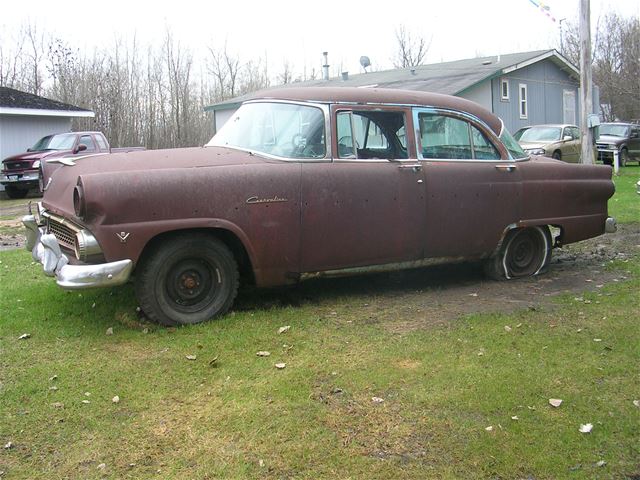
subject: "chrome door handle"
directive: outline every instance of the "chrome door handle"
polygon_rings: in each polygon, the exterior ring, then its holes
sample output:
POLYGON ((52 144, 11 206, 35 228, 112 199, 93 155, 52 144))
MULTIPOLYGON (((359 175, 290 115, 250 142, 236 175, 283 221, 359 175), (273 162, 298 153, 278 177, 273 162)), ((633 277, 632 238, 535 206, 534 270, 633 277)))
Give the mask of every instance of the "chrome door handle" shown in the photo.
POLYGON ((422 165, 420 164, 403 164, 398 167, 399 169, 406 170, 410 169, 414 171, 414 172, 418 172, 421 171, 422 167, 422 165))
POLYGON ((496 165, 495 168, 500 171, 511 172, 515 171, 516 170, 516 166, 514 165, 496 165))

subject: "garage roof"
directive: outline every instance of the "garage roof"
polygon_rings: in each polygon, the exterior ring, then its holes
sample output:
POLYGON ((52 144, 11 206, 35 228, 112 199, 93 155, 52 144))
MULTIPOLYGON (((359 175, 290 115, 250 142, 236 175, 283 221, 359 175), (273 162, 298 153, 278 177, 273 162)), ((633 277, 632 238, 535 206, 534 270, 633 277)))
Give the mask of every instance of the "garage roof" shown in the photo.
POLYGON ((0 114, 17 115, 51 116, 74 117, 94 117, 95 113, 92 111, 61 102, 7 87, 0 87, 0 114))

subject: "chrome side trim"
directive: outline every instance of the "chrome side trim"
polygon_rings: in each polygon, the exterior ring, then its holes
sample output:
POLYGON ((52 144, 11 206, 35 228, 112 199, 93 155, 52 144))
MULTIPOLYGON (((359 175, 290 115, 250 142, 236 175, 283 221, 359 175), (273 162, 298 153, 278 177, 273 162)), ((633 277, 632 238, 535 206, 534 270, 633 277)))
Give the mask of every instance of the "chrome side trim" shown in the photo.
POLYGON ((347 276, 359 274, 387 272, 445 264, 456 263, 478 260, 487 256, 471 257, 448 257, 426 258, 419 260, 385 264, 331 270, 301 273, 298 279, 302 281, 315 278, 334 277, 347 276))
POLYGON ((45 276, 56 276, 56 283, 65 290, 72 290, 89 288, 114 286, 126 283, 130 278, 133 267, 133 261, 128 259, 107 263, 87 265, 70 265, 68 257, 62 253, 57 240, 53 234, 47 234, 44 227, 38 227, 33 215, 26 215, 22 220, 27 232, 27 248, 31 250, 34 259, 43 265, 45 276))

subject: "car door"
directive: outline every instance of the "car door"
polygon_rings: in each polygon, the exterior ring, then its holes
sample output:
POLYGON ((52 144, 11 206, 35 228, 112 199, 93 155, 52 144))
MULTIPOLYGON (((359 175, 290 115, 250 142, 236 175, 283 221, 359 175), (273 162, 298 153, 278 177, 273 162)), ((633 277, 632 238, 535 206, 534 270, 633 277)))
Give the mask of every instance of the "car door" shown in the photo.
POLYGON ((359 108, 333 107, 332 112, 332 161, 328 163, 306 163, 302 165, 301 272, 314 272, 420 260, 423 255, 425 210, 423 166, 415 159, 415 149, 407 144, 406 132, 410 131, 410 109, 363 107, 359 108))
POLYGON ((630 129, 630 136, 628 144, 628 152, 630 157, 640 161, 640 126, 632 126, 630 129))
POLYGON ((570 126, 568 127, 564 127, 564 131, 562 137, 564 141, 562 149, 562 159, 568 162, 575 163, 579 163, 581 152, 581 148, 580 133, 577 127, 570 126), (569 140, 564 140, 567 136, 572 138, 569 140))
POLYGON ((425 108, 415 108, 414 113, 414 122, 417 139, 418 156, 424 167, 426 187, 426 229, 424 249, 426 257, 451 259, 463 256, 486 256, 494 251, 506 229, 520 220, 522 187, 521 180, 520 163, 507 158, 508 154, 488 128, 476 120, 465 115, 425 108))

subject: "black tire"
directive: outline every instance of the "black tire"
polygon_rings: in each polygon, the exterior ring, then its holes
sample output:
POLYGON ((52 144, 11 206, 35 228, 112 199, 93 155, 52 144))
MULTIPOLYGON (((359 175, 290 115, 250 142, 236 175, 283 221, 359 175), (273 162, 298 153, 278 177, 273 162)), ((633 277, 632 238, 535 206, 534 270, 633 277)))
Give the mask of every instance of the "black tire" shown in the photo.
POLYGON ((622 167, 626 167, 629 160, 629 156, 627 148, 623 148, 620 152, 619 159, 619 166, 622 167))
POLYGON ((489 277, 496 280, 505 280, 536 275, 544 271, 550 262, 552 245, 550 232, 547 226, 538 226, 513 230, 507 234, 497 255, 487 260, 484 265, 485 274, 489 277))
POLYGON ((557 160, 561 160, 562 158, 562 156, 560 151, 555 151, 551 157, 557 160))
POLYGON ((144 254, 137 268, 135 282, 136 295, 141 308, 149 319, 161 324, 170 326, 195 324, 207 321, 226 313, 233 303, 237 293, 239 280, 237 263, 228 247, 214 236, 203 233, 184 233, 165 238, 144 254))
POLYGON ((17 188, 14 186, 6 186, 5 189, 7 196, 12 199, 21 199, 26 197, 29 191, 29 189, 23 189, 17 188))

